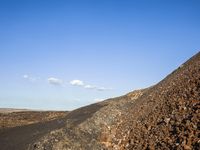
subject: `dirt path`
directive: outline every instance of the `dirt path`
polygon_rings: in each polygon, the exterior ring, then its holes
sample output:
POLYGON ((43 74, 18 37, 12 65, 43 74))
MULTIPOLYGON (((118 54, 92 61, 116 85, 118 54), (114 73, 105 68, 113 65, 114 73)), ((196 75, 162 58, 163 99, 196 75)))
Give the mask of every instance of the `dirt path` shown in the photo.
POLYGON ((66 118, 61 118, 59 119, 58 119, 46 122, 33 124, 24 126, 22 126, 0 130, 0 149, 3 150, 23 150, 27 149, 28 144, 32 143, 37 139, 41 137, 45 134, 52 130, 58 129, 64 126, 65 124, 66 118))

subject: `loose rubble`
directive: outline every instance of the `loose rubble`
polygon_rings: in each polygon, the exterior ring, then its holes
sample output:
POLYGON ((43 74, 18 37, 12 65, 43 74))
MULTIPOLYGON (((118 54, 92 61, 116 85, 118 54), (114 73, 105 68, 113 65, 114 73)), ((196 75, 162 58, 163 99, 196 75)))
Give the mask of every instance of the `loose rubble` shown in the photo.
POLYGON ((170 150, 175 149, 198 150, 200 146, 200 53, 197 54, 159 83, 149 88, 135 91, 121 97, 110 99, 105 101, 81 108, 69 113, 67 117, 66 125, 64 128, 51 132, 34 143, 29 145, 29 149, 61 149, 72 150, 81 149, 85 150, 90 149, 101 150, 99 149, 118 150, 143 150, 163 149, 170 150))

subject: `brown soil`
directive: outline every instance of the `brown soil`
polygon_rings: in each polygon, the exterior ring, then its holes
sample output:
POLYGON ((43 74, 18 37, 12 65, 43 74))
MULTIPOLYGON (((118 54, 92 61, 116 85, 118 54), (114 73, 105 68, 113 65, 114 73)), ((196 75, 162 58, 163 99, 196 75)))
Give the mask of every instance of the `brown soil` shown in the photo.
POLYGON ((26 111, 16 112, 6 113, 9 111, 4 112, 0 113, 0 129, 3 128, 8 128, 13 127, 26 125, 35 123, 48 121, 53 120, 60 117, 64 117, 66 114, 66 112, 62 112, 42 111, 26 111))

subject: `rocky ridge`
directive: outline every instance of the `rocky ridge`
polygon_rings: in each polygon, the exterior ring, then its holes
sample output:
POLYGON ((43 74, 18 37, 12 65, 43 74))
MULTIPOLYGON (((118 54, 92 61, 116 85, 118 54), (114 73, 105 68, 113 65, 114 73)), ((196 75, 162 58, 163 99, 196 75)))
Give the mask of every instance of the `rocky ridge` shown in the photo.
POLYGON ((135 91, 123 96, 105 101, 81 108, 69 113, 65 128, 54 131, 45 136, 29 147, 31 149, 114 149, 118 150, 141 149, 191 149, 198 149, 200 146, 200 71, 200 53, 198 53, 159 83, 147 89, 135 91))
POLYGON ((86 150, 90 149, 101 150, 143 150, 159 149, 174 150, 172 149, 198 150, 200 146, 200 53, 198 53, 185 63, 169 75, 163 80, 157 84, 148 88, 131 92, 123 96, 106 100, 102 102, 97 103, 86 106, 67 113, 65 117, 46 122, 29 125, 22 128, 15 128, 2 131, 0 135, 0 143, 6 144, 10 137, 13 141, 14 145, 4 145, 5 149, 10 146, 12 149, 19 148, 21 143, 21 149, 38 150, 55 150, 59 149, 66 150, 86 150), (24 138, 23 144, 20 140, 17 141, 11 136, 14 130, 17 133, 22 133, 31 139, 24 138), (36 137, 34 131, 38 131, 38 135, 36 137), (7 139, 4 138, 6 135, 7 139))

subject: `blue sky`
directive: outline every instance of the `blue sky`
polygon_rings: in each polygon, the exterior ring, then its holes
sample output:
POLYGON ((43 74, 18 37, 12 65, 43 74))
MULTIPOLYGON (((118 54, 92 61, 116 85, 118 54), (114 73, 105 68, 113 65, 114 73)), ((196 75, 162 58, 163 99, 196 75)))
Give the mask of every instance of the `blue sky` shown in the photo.
POLYGON ((27 0, 22 1, 0 0, 0 107, 26 108, 41 109, 69 110, 95 102, 104 99, 121 95, 133 90, 150 86, 158 82, 175 69, 186 60, 199 51, 200 35, 200 2, 197 0, 170 0, 166 1, 156 0, 86 0, 82 1, 74 0, 27 0))

